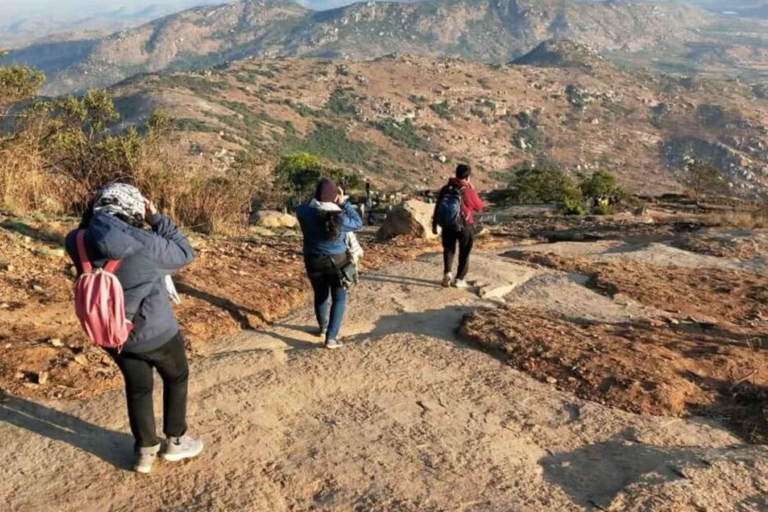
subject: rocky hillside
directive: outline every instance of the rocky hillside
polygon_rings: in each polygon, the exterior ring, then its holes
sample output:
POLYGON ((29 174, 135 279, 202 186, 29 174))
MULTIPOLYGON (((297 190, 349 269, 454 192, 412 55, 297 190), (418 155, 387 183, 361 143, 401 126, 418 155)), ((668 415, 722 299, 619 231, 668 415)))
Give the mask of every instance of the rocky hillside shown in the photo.
POLYGON ((476 166, 480 187, 489 189, 508 180, 508 169, 521 162, 556 161, 576 172, 602 168, 617 173, 625 184, 637 192, 665 192, 679 188, 679 171, 689 157, 715 162, 744 193, 768 185, 768 90, 739 83, 683 78, 618 69, 587 47, 567 42, 543 44, 516 64, 502 65, 474 63, 455 58, 431 60, 424 57, 386 57, 364 63, 324 59, 252 59, 207 72, 146 75, 128 81, 112 89, 126 121, 143 120, 155 106, 164 108, 178 119, 177 145, 189 165, 227 167, 237 152, 245 150, 273 160, 280 153, 308 150, 334 165, 360 172, 383 187, 414 189, 438 186, 451 171, 455 162, 467 159, 476 166))
POLYGON ((564 37, 599 49, 625 52, 658 51, 690 41, 698 40, 697 29, 710 21, 710 15, 694 6, 665 3, 653 4, 624 1, 582 2, 575 0, 436 0, 414 3, 368 2, 324 12, 310 11, 296 4, 270 0, 246 0, 242 2, 214 7, 200 7, 174 15, 79 46, 76 51, 68 52, 55 45, 38 45, 12 53, 11 59, 42 68, 50 77, 45 93, 57 94, 113 84, 138 73, 172 69, 199 69, 246 57, 309 56, 364 60, 395 53, 431 56, 457 56, 474 60, 503 63, 525 54, 543 40, 564 37))

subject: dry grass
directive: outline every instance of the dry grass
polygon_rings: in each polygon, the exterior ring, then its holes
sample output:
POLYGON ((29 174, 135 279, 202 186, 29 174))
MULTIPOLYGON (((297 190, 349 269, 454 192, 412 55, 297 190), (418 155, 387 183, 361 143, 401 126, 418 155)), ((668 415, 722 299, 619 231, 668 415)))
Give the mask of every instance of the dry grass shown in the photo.
POLYGON ((709 214, 705 217, 705 222, 711 225, 725 227, 732 227, 748 229, 762 229, 768 227, 768 210, 762 208, 758 211, 728 211, 709 214))

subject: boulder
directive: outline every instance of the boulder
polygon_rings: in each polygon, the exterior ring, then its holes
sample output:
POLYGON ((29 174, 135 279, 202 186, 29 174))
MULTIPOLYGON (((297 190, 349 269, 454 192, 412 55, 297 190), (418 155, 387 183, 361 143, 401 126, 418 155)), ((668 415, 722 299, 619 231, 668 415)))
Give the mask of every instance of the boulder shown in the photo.
POLYGON ((250 220, 251 224, 259 227, 272 229, 279 228, 288 228, 292 229, 297 227, 298 221, 296 217, 292 215, 283 213, 276 211, 259 211, 254 213, 253 213, 250 220))
POLYGON ((437 237, 432 232, 432 219, 434 206, 417 200, 409 200, 400 204, 387 213, 387 216, 378 232, 380 238, 388 239, 397 236, 408 235, 430 239, 437 237))

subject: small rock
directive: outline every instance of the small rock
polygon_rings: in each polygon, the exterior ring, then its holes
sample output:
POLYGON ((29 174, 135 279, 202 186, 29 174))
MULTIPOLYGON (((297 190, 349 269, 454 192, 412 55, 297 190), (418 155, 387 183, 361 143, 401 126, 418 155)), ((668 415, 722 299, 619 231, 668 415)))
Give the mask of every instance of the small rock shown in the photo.
POLYGON ((557 383, 559 381, 555 378, 550 376, 546 378, 546 382, 553 385, 557 383))
POLYGON ((38 285, 35 285, 32 287, 33 291, 38 292, 42 292, 44 291, 42 287, 38 285))
POLYGON ((64 345, 61 339, 59 338, 53 338, 49 340, 49 343, 54 347, 63 347, 64 345))
POLYGON ((16 380, 21 380, 25 378, 25 374, 22 372, 16 372, 15 376, 14 376, 16 380))
POLYGON ((49 380, 49 376, 48 372, 44 371, 37 373, 37 383, 41 385, 45 385, 48 381, 49 380))
POLYGON ((84 354, 79 354, 74 357, 74 361, 78 364, 82 366, 85 366, 89 364, 88 357, 84 354))
POLYGON ((15 271, 15 267, 12 265, 6 265, 5 270, 8 272, 13 272, 15 271))
POLYGON ((50 249, 45 252, 51 257, 54 258, 62 258, 66 257, 66 252, 64 248, 58 248, 54 249, 50 249))
POLYGON ((0 303, 0 309, 9 309, 10 307, 11 306, 7 303, 0 303))

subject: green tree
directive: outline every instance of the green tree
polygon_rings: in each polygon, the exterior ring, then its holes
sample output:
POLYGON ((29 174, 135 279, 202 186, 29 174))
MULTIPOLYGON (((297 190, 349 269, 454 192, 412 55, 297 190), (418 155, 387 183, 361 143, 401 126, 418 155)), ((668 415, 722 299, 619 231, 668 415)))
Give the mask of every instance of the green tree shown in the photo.
POLYGON ((348 172, 342 169, 325 167, 316 156, 309 153, 302 152, 282 156, 274 170, 275 180, 275 188, 300 201, 308 200, 314 192, 316 184, 320 179, 325 178, 333 180, 347 191, 356 190, 362 187, 362 179, 356 174, 348 172))
MULTIPOLYGON (((12 65, 13 66, 0 66, 0 106, 4 105, 8 105, 31 98, 36 94, 39 88, 45 82, 45 75, 41 72, 35 69, 29 67, 12 65)), ((0 58, 6 57, 6 52, 0 53, 0 58)))
POLYGON ((685 168, 685 183, 694 193, 697 199, 703 195, 724 193, 728 188, 727 181, 720 170, 712 164, 707 162, 689 162, 685 168))
POLYGON ((626 194, 624 190, 619 184, 616 177, 606 171, 598 170, 580 180, 579 187, 583 199, 586 200, 592 209, 593 213, 604 214, 611 213, 614 205, 620 202, 624 198, 626 194))
POLYGON ((514 193, 515 202, 524 204, 539 203, 562 203, 567 200, 572 201, 581 199, 579 190, 574 183, 571 177, 555 164, 545 163, 533 165, 525 164, 517 167, 514 171, 512 186, 514 193))

